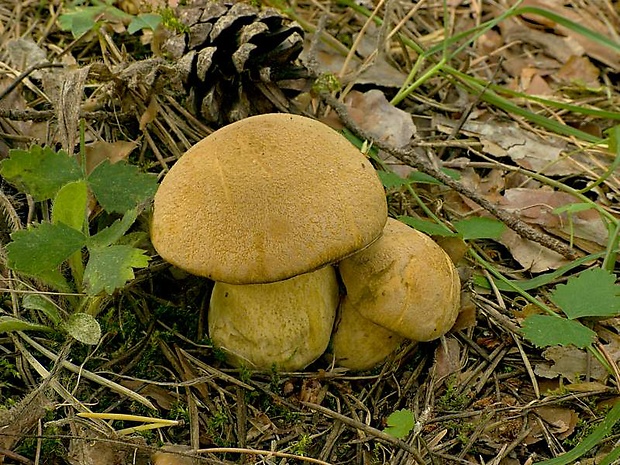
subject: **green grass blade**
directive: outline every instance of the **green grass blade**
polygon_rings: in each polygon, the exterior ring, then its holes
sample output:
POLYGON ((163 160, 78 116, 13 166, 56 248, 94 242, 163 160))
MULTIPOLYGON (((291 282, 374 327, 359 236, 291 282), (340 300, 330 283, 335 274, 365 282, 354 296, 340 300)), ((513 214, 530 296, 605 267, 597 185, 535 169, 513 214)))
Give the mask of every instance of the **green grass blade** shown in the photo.
MULTIPOLYGON (((600 252, 582 257, 571 262, 559 268, 552 272, 540 275, 534 278, 527 280, 508 280, 510 285, 498 280, 493 279, 496 286, 500 291, 514 292, 515 287, 525 291, 539 288, 549 284, 565 275, 572 270, 589 262, 604 257, 608 252, 600 252)), ((474 284, 484 288, 490 288, 487 278, 477 274, 473 279, 474 284)))
POLYGON ((548 10, 536 7, 526 6, 514 10, 513 15, 521 15, 529 13, 545 17, 589 39, 604 45, 613 50, 620 53, 620 43, 616 42, 604 35, 583 26, 548 10))
POLYGON ((599 426, 577 446, 568 452, 558 457, 540 462, 537 462, 536 465, 567 465, 573 463, 601 442, 611 431, 613 427, 620 419, 620 403, 616 403, 606 416, 599 426))

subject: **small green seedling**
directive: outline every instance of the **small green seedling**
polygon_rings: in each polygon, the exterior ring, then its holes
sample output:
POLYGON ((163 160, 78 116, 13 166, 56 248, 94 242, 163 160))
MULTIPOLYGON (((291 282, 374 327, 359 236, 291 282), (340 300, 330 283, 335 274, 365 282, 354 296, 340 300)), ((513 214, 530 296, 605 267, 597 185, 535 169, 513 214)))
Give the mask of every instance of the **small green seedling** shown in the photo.
POLYGON ((59 16, 58 21, 61 29, 71 32, 75 39, 88 32, 94 30, 102 24, 106 22, 119 23, 127 24, 127 33, 132 34, 144 29, 154 30, 162 21, 162 16, 155 13, 146 13, 135 15, 135 16, 125 12, 114 6, 112 1, 91 0, 90 2, 86 2, 78 0, 62 14, 59 16))
POLYGON ((39 202, 52 201, 50 220, 11 233, 12 241, 6 247, 9 268, 16 272, 35 278, 55 291, 70 294, 67 298, 73 308, 69 312, 57 307, 53 300, 38 294, 26 294, 22 301, 23 307, 40 311, 51 322, 51 328, 10 317, 1 317, 0 332, 23 330, 62 329, 83 343, 96 344, 100 333, 99 326, 93 316, 98 313, 103 296, 111 294, 134 278, 134 269, 147 267, 149 259, 144 250, 133 246, 127 234, 140 212, 153 196, 157 188, 156 176, 143 173, 135 166, 122 162, 112 164, 106 160, 87 174, 76 159, 63 151, 56 152, 46 147, 33 146, 30 150, 11 150, 9 158, 0 162, 0 176, 39 202), (99 216, 108 219, 108 225, 101 227, 91 224, 89 210, 93 197, 103 210, 99 216))

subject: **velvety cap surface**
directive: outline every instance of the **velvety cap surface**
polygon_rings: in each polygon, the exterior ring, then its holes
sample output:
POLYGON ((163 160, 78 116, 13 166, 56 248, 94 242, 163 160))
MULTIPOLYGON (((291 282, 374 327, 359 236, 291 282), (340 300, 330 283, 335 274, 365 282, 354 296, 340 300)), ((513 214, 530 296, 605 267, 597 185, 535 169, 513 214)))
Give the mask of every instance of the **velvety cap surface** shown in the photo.
POLYGON ((363 155, 341 135, 316 120, 288 114, 268 114, 248 118, 220 129, 192 147, 172 168, 163 180, 155 197, 151 234, 153 244, 163 259, 191 273, 231 284, 267 283, 281 280, 317 269, 325 264, 335 262, 370 244, 380 235, 387 218, 387 208, 383 188, 373 167, 363 155))
POLYGON ((428 236, 394 219, 389 218, 382 236, 370 246, 339 263, 340 274, 347 291, 347 302, 364 317, 381 326, 414 341, 428 341, 444 335, 455 323, 460 307, 460 282, 457 271, 447 253, 428 236))

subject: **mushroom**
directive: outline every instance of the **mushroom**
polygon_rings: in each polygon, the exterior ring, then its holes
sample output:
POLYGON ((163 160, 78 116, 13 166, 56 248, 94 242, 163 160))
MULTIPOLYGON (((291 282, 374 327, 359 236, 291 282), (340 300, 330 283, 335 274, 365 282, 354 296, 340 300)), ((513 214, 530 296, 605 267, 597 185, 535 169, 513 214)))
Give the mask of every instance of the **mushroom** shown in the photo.
POLYGON ((331 352, 337 364, 354 369, 371 369, 371 360, 378 359, 377 364, 388 355, 388 344, 394 348, 397 340, 392 333, 413 341, 427 341, 435 339, 446 333, 455 323, 460 308, 460 281, 456 270, 448 254, 429 237, 394 219, 389 218, 381 238, 365 249, 339 262, 339 271, 347 293, 341 304, 341 315, 332 339, 331 352), (384 356, 380 358, 375 347, 382 347, 384 356), (352 318, 356 313, 368 321, 352 318), (378 332, 373 325, 379 325, 383 330, 378 332))
MULTIPOLYGON (((343 137, 324 124, 310 118, 286 114, 267 114, 244 119, 219 129, 189 149, 168 172, 155 195, 151 232, 153 245, 163 259, 184 270, 216 281, 209 318, 210 335, 215 344, 223 344, 230 355, 230 362, 239 364, 242 359, 251 367, 264 367, 271 364, 257 353, 250 358, 243 347, 235 347, 234 341, 255 340, 256 325, 245 325, 247 334, 225 339, 219 329, 231 325, 222 321, 223 313, 240 315, 239 307, 262 313, 253 315, 245 314, 247 321, 235 323, 239 329, 248 321, 272 321, 269 335, 264 327, 259 332, 274 345, 280 344, 286 322, 278 320, 282 303, 289 299, 297 305, 289 308, 288 321, 312 321, 316 318, 308 313, 322 311, 309 304, 317 297, 301 297, 313 286, 329 293, 324 297, 327 302, 334 300, 334 286, 322 284, 302 285, 290 278, 314 271, 336 262, 369 245, 379 237, 387 218, 387 207, 383 188, 374 169, 367 159, 343 137), (224 304, 221 295, 227 291, 246 303, 236 303, 236 297, 224 304), (246 292, 220 283, 231 285, 259 285, 246 292), (254 300, 273 304, 247 304, 250 294, 254 300), (258 297, 262 291, 272 297, 258 297), (266 284, 278 282, 278 286, 271 287, 266 284), (284 297, 290 290, 294 297, 284 297), (275 293, 284 295, 274 300, 275 293)), ((327 324, 320 325, 328 340, 333 316, 323 316, 327 324)), ((293 358, 306 361, 317 357, 313 354, 293 358)), ((305 366, 287 364, 288 369, 300 369, 305 366)), ((308 349, 300 342, 299 351, 308 349)), ((297 331, 306 331, 301 323, 297 331)), ((282 363, 280 357, 272 363, 282 363)))
POLYGON ((337 365, 356 371, 362 371, 371 369, 383 361, 401 345, 406 339, 402 336, 379 325, 362 316, 352 303, 352 300, 345 297, 339 306, 338 318, 333 332, 329 350, 328 358, 337 365))
POLYGON ((244 119, 219 129, 189 149, 168 172, 155 195, 151 234, 153 244, 163 259, 193 274, 232 284, 268 283, 282 280, 314 270, 339 260, 370 244, 380 235, 387 218, 387 207, 383 188, 370 161, 342 136, 324 124, 310 118, 286 114, 267 114, 244 119))
POLYGON ((234 366, 246 366, 262 370, 268 370, 275 366, 280 370, 291 371, 305 367, 320 357, 324 352, 329 342, 339 301, 339 289, 335 269, 330 265, 319 270, 274 283, 265 284, 235 285, 218 282, 214 285, 209 311, 209 333, 213 342, 225 351, 228 362, 234 366))

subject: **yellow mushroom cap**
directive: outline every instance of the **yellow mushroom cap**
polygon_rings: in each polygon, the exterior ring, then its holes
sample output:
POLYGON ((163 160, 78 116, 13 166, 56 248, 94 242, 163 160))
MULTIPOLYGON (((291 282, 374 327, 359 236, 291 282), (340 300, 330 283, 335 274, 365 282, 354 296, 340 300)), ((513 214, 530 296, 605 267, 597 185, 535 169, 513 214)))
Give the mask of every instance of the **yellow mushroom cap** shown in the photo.
POLYGON ((181 157, 164 178, 155 197, 151 233, 153 245, 165 260, 191 273, 231 284, 268 283, 286 279, 337 261, 370 244, 380 235, 387 218, 387 208, 383 188, 373 167, 361 153, 342 136, 327 126, 313 119, 289 114, 266 114, 245 119, 222 128, 193 146, 181 157))
POLYGON ((389 219, 381 237, 367 248, 341 261, 339 265, 340 274, 347 291, 346 299, 362 316, 383 327, 414 341, 428 341, 444 335, 455 323, 460 307, 460 281, 457 272, 448 254, 429 237, 394 219, 389 219))

